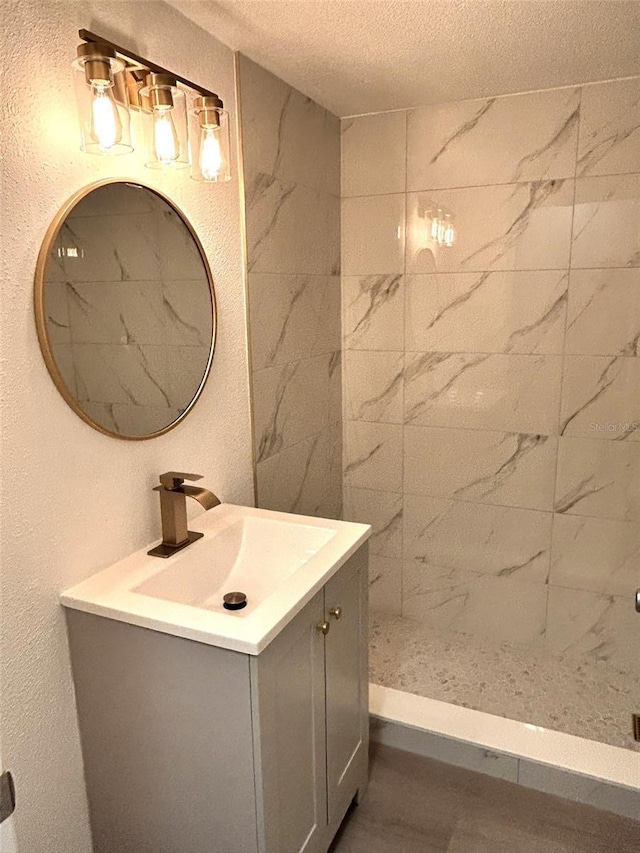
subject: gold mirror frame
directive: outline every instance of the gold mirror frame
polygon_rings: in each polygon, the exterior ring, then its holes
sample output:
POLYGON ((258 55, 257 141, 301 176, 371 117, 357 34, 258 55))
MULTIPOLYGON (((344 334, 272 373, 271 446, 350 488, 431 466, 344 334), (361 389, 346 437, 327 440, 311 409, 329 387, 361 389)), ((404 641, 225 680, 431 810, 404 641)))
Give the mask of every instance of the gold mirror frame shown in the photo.
POLYGON ((210 373, 215 348, 217 328, 217 308, 213 276, 202 243, 187 217, 174 201, 157 189, 139 181, 125 178, 111 178, 89 184, 76 192, 64 203, 48 228, 38 255, 35 274, 34 302, 35 320, 38 339, 43 357, 49 373, 58 391, 69 406, 84 422, 103 434, 118 439, 132 441, 142 441, 155 438, 168 432, 180 424, 191 411, 201 395, 210 373), (56 363, 48 336, 45 309, 45 277, 49 255, 61 228, 72 209, 86 196, 98 188, 113 184, 125 184, 143 188, 155 194, 175 211, 188 230, 197 248, 205 270, 211 299, 212 331, 209 355, 203 377, 188 406, 175 420, 162 429, 145 435, 135 436, 124 435, 111 431, 95 421, 83 410, 68 388, 56 363))

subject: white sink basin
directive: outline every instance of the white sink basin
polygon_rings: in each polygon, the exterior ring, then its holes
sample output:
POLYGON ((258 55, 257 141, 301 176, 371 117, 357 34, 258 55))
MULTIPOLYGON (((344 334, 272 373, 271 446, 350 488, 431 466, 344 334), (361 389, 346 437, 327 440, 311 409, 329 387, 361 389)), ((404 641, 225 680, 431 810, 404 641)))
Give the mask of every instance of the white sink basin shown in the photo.
POLYGON ((237 591, 245 592, 254 608, 263 602, 337 534, 335 529, 244 514, 226 527, 211 530, 212 535, 204 538, 197 549, 182 552, 167 566, 133 589, 135 593, 225 613, 223 606, 223 596, 226 592, 237 591))
POLYGON ((148 547, 129 556, 64 593, 60 599, 65 606, 198 641, 251 654, 258 654, 370 535, 370 527, 366 525, 300 516, 224 504, 200 516, 189 525, 191 529, 205 533, 203 537, 166 560, 147 556, 148 547), (247 606, 241 610, 230 611, 223 608, 224 593, 242 591, 247 597, 247 606))

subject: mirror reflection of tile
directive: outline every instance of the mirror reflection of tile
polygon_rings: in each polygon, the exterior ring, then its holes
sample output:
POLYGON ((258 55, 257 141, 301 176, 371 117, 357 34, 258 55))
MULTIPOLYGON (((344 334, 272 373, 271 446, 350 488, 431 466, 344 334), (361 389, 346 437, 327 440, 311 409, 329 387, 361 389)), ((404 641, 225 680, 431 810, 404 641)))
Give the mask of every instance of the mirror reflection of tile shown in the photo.
POLYGON ((157 431, 174 421, 191 401, 200 384, 208 362, 212 331, 210 289, 198 248, 182 219, 162 198, 143 188, 124 184, 110 184, 90 192, 73 209, 60 230, 47 270, 46 307, 49 334, 56 361, 68 387, 91 419, 119 434, 139 435, 157 431))

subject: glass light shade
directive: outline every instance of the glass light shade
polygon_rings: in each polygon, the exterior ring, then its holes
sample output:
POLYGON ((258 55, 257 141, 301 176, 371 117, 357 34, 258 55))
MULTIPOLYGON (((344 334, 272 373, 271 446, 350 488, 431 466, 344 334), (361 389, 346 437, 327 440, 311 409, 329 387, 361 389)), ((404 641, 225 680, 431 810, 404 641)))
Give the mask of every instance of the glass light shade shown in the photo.
POLYGON ((165 74, 150 74, 147 78, 147 85, 140 90, 142 121, 147 159, 146 167, 157 169, 175 169, 186 168, 189 164, 189 153, 187 129, 186 101, 184 92, 177 87, 174 80, 165 74))
POLYGON ((444 211, 440 208, 426 212, 428 239, 438 246, 442 246, 448 248, 452 247, 456 238, 456 232, 453 214, 444 211))
POLYGON ((452 247, 455 240, 455 228, 453 222, 452 214, 446 214, 444 221, 444 229, 443 242, 445 247, 452 247))
POLYGON ((195 180, 208 183, 229 181, 231 177, 230 164, 229 117, 220 100, 211 96, 196 97, 190 119, 191 169, 191 177, 195 180))
POLYGON ((79 45, 78 57, 72 64, 81 135, 81 149, 87 153, 111 156, 126 154, 133 151, 129 103, 124 62, 117 58, 109 46, 96 43, 79 45))
POLYGON ((439 208, 431 213, 431 224, 430 233, 431 239, 437 242, 438 238, 438 234, 440 225, 440 221, 442 213, 439 208))

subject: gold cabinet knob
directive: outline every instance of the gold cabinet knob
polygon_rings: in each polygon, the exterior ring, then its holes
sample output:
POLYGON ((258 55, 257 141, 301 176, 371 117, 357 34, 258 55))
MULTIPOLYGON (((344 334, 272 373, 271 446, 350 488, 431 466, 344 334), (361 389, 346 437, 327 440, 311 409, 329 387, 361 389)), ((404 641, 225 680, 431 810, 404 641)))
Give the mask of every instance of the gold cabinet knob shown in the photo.
POLYGON ((337 620, 340 620, 342 616, 343 612, 341 607, 334 607, 329 610, 329 615, 337 620))
POLYGON ((317 631, 323 635, 327 635, 330 629, 330 623, 326 621, 323 621, 316 626, 317 631))

